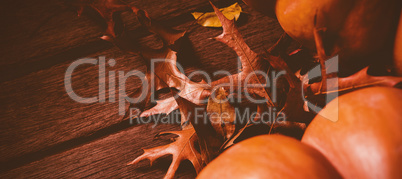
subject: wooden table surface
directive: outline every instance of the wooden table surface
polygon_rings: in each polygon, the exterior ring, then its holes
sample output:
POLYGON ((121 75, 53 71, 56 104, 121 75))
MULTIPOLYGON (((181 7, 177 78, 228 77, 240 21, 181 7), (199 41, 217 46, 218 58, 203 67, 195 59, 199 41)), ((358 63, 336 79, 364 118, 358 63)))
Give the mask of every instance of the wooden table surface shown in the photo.
MULTIPOLYGON (((153 128, 153 124, 144 124, 130 125, 129 121, 118 114, 118 102, 82 104, 71 99, 66 92, 64 85, 64 75, 69 65, 77 59, 103 56, 107 59, 116 59, 115 67, 108 67, 107 71, 129 71, 135 69, 145 71, 145 66, 137 56, 127 54, 100 38, 106 26, 99 22, 99 18, 85 14, 78 18, 75 11, 67 7, 60 1, 30 0, 4 0, 0 9, 2 26, 1 30, 0 53, 0 161, 1 169, 0 178, 73 178, 90 177, 159 178, 163 177, 169 165, 169 157, 157 161, 151 168, 146 160, 135 166, 126 166, 126 164, 142 153, 141 149, 166 144, 170 140, 154 140, 153 136, 161 131, 180 130, 180 126, 173 124, 158 125, 153 128)), ((177 59, 185 68, 186 73, 196 70, 203 70, 210 74, 218 70, 227 70, 233 73, 237 70, 235 65, 236 55, 231 49, 219 42, 209 39, 222 33, 220 28, 205 28, 195 23, 190 13, 196 11, 213 11, 207 0, 172 0, 168 1, 152 0, 125 0, 130 4, 147 11, 151 17, 170 27, 186 30, 192 45, 192 55, 177 59)), ((279 39, 282 31, 277 21, 254 11, 239 0, 244 12, 237 23, 239 29, 249 46, 256 52, 262 52, 279 39)), ((85 97, 96 96, 98 92, 98 66, 82 65, 73 72, 72 85, 76 93, 85 97)), ((143 27, 141 27, 133 14, 123 12, 122 16, 128 31, 142 43, 158 46, 159 41, 143 27)), ((195 172, 190 163, 184 163, 176 174, 177 178, 195 178, 195 172)), ((139 87, 140 80, 131 77, 126 84, 126 92, 130 93, 139 87)), ((212 1, 219 7, 225 7, 237 1, 226 0, 224 1, 212 1)))

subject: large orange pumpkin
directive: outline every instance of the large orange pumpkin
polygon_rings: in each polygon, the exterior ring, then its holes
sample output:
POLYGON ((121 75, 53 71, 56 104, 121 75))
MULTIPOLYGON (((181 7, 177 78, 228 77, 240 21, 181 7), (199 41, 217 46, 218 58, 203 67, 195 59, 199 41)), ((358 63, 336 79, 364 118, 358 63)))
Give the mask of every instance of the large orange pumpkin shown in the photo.
POLYGON ((380 50, 390 38, 393 39, 395 34, 395 28, 401 7, 398 6, 398 0, 278 0, 276 6, 276 13, 278 20, 285 32, 295 39, 299 41, 304 45, 308 47, 315 48, 313 33, 314 29, 314 18, 317 13, 317 23, 318 27, 326 27, 326 41, 329 47, 334 46, 340 48, 348 53, 359 54, 365 54, 380 50))
POLYGON ((198 177, 202 179, 219 178, 293 178, 342 178, 326 158, 315 149, 292 138, 280 135, 263 135, 248 139, 237 144, 227 150, 206 166, 206 168, 202 170, 198 177))
POLYGON ((339 54, 341 75, 349 75, 366 66, 372 64, 385 64, 389 65, 392 64, 392 59, 396 28, 401 10, 401 4, 400 0, 243 0, 249 5, 255 9, 269 15, 274 11, 272 8, 275 4, 275 13, 278 20, 284 31, 291 37, 310 49, 315 50, 314 29, 315 25, 314 20, 317 14, 317 28, 326 27, 323 38, 324 44, 327 55, 339 54))
POLYGON ((401 13, 398 28, 395 42, 394 53, 394 61, 395 69, 398 75, 401 76, 402 76, 402 11, 401 13))
POLYGON ((339 97, 327 105, 316 117, 307 128, 302 140, 302 142, 314 147, 326 156, 345 178, 402 178, 401 166, 402 162, 402 90, 394 88, 377 87, 373 87, 352 92, 339 97))

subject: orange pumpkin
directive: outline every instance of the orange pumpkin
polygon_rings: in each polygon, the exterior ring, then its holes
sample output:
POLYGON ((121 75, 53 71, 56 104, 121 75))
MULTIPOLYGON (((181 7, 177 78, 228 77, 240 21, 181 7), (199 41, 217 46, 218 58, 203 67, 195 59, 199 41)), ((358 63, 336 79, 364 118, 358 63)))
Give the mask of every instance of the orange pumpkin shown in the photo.
POLYGON ((398 23, 399 16, 401 9, 401 4, 400 0, 242 0, 247 4, 253 8, 267 15, 274 17, 272 14, 274 13, 283 29, 291 37, 310 49, 315 50, 314 29, 315 25, 314 20, 317 14, 317 27, 326 29, 323 36, 324 47, 328 56, 339 54, 339 67, 341 76, 350 75, 368 65, 379 67, 392 64, 396 27, 398 23))
POLYGON ((326 27, 327 41, 328 45, 340 48, 354 54, 364 54, 381 49, 385 44, 388 36, 394 37, 393 28, 397 22, 399 16, 400 8, 397 0, 278 0, 276 6, 276 13, 278 20, 285 32, 295 39, 299 41, 304 45, 308 47, 315 48, 313 33, 314 29, 314 18, 317 13, 317 23, 318 27, 326 27))
POLYGON ((248 139, 237 144, 227 150, 206 166, 197 177, 201 179, 218 178, 342 178, 326 158, 315 149, 292 138, 280 135, 263 135, 248 139))
POLYGON ((401 12, 398 29, 397 32, 394 49, 394 61, 395 69, 398 75, 401 76, 402 76, 402 12, 401 12))
POLYGON ((402 162, 402 90, 394 88, 376 87, 359 90, 346 94, 329 103, 315 118, 307 128, 302 140, 303 143, 308 144, 318 150, 327 157, 340 173, 346 178, 402 178, 401 166, 402 162))

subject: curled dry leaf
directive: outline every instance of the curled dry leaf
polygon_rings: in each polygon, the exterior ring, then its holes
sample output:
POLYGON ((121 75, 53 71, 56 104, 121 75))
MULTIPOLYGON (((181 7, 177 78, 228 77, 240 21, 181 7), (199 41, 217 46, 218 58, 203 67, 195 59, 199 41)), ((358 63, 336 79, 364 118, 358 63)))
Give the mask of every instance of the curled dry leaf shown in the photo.
POLYGON ((202 166, 201 155, 194 146, 197 141, 197 137, 194 128, 190 128, 179 131, 164 132, 159 134, 160 135, 170 134, 174 134, 178 136, 173 143, 170 144, 149 149, 144 149, 144 153, 140 156, 127 165, 132 165, 136 164, 141 161, 146 159, 150 160, 151 165, 157 159, 166 155, 172 155, 172 161, 167 173, 164 178, 167 179, 173 178, 175 173, 177 170, 181 162, 185 160, 189 160, 193 165, 197 173, 201 172, 202 166))
MULTIPOLYGON (((240 60, 242 67, 241 72, 230 76, 224 77, 216 81, 212 82, 211 87, 215 90, 223 87, 226 91, 230 91, 234 89, 234 93, 244 93, 243 88, 238 88, 240 86, 245 85, 246 81, 245 78, 251 75, 249 82, 254 86, 247 89, 247 92, 255 97, 261 97, 267 99, 267 106, 272 106, 274 105, 268 93, 267 89, 265 89, 266 85, 260 81, 266 82, 260 76, 255 73, 256 70, 261 71, 269 71, 269 64, 264 60, 256 53, 250 49, 250 48, 245 42, 242 36, 234 24, 234 20, 230 20, 224 16, 222 12, 211 3, 211 4, 214 9, 215 13, 222 25, 223 31, 220 35, 214 38, 215 39, 225 44, 234 50, 238 56, 240 60), (226 85, 230 83, 230 86, 226 85), (239 89, 242 91, 237 91, 239 89)), ((233 144, 233 142, 242 132, 247 125, 246 123, 237 133, 228 138, 222 146, 221 145, 221 150, 233 144)))
MULTIPOLYGON (((176 52, 166 48, 166 52, 159 54, 153 53, 154 57, 158 57, 159 62, 153 63, 154 67, 151 69, 151 60, 143 60, 147 63, 146 82, 142 87, 148 87, 144 91, 140 89, 136 90, 132 96, 137 97, 143 95, 140 102, 131 103, 129 108, 138 108, 141 112, 138 117, 146 117, 157 114, 168 114, 179 108, 174 95, 165 99, 157 100, 156 105, 149 109, 147 108, 151 102, 151 95, 160 90, 167 88, 173 88, 179 91, 176 95, 194 103, 200 105, 207 99, 210 93, 209 91, 210 87, 205 81, 197 82, 193 82, 177 68, 176 62, 177 60, 176 52), (165 53, 166 57, 162 57, 165 53)), ((186 122, 182 119, 182 124, 186 122)))
POLYGON ((338 79, 338 83, 333 83, 327 84, 327 91, 320 91, 320 83, 318 82, 310 84, 304 85, 305 91, 309 94, 315 94, 319 95, 322 94, 326 94, 336 92, 341 92, 355 90, 367 87, 376 86, 394 87, 398 85, 402 84, 402 77, 386 76, 372 76, 367 73, 369 67, 367 67, 350 76, 341 78, 338 79))
POLYGON ((115 33, 115 21, 114 17, 115 15, 124 11, 132 11, 137 17, 137 18, 141 24, 148 28, 149 31, 155 33, 161 37, 165 44, 170 45, 174 44, 176 40, 184 36, 185 32, 169 28, 166 27, 151 19, 146 11, 140 9, 134 6, 129 5, 121 0, 75 0, 71 3, 78 7, 78 16, 82 16, 81 15, 85 7, 89 7, 97 11, 107 23, 107 29, 104 36, 100 38, 107 40, 112 40, 109 38, 115 38, 122 34, 115 33))
MULTIPOLYGON (((221 151, 225 150, 234 144, 234 141, 243 133, 246 128, 251 126, 252 125, 251 120, 256 121, 260 119, 252 118, 254 119, 248 119, 246 124, 241 127, 237 133, 233 135, 225 141, 225 142, 222 146, 220 150, 221 151)), ((258 105, 257 108, 257 114, 261 115, 266 108, 267 108, 266 105, 258 105)))
MULTIPOLYGON (((308 113, 303 110, 304 102, 301 95, 301 86, 300 81, 289 68, 282 58, 268 54, 268 56, 263 58, 250 49, 235 26, 234 21, 228 19, 212 4, 213 7, 217 16, 222 23, 223 33, 215 38, 215 39, 224 43, 230 47, 236 52, 240 59, 242 66, 241 72, 237 74, 214 81, 211 86, 215 89, 221 86, 225 88, 229 88, 223 84, 227 83, 233 84, 231 87, 246 83, 245 78, 247 76, 252 75, 252 80, 249 81, 255 88, 249 88, 247 92, 252 95, 262 97, 267 100, 266 104, 259 104, 257 107, 257 113, 261 115, 264 112, 268 110, 268 107, 272 107, 275 105, 272 101, 269 95, 269 89, 265 88, 267 84, 261 83, 266 81, 255 73, 257 71, 261 71, 268 72, 270 67, 272 67, 278 71, 284 70, 286 72, 285 77, 289 83, 290 89, 287 93, 278 96, 285 98, 286 102, 281 111, 286 114, 286 117, 290 116, 294 120, 300 122, 306 122, 307 119, 300 117, 308 113)), ((281 49, 286 49, 290 43, 287 35, 284 35, 278 42, 275 47, 271 48, 270 51, 278 54, 283 54, 281 49)), ((246 124, 235 134, 228 138, 222 146, 221 150, 225 149, 231 146, 234 142, 242 133, 244 129, 252 125, 249 118, 247 125, 246 124)), ((293 121, 277 123, 274 120, 270 129, 279 127, 284 128, 298 127, 304 129, 302 124, 293 121)), ((237 93, 241 93, 241 91, 237 91, 237 93)), ((259 120, 255 118, 251 120, 259 120)))
MULTIPOLYGON (((147 72, 147 76, 151 76, 150 82, 154 82, 151 84, 155 90, 160 90, 164 88, 174 88, 180 91, 177 95, 193 103, 197 104, 201 104, 205 98, 209 95, 208 88, 209 90, 209 85, 202 81, 198 83, 191 81, 187 76, 180 72, 176 65, 177 56, 175 51, 168 50, 168 53, 164 60, 159 62, 155 63, 154 72, 149 68, 147 72)), ((163 113, 168 114, 172 111, 179 108, 173 96, 168 98, 161 101, 157 101, 158 104, 155 107, 143 112, 146 114, 141 114, 141 117, 145 117, 151 114, 163 113), (163 104, 161 102, 169 102, 163 104)), ((152 94, 151 88, 146 94, 152 94)), ((148 100, 150 96, 147 96, 148 100)))
POLYGON ((217 89, 214 94, 215 95, 211 95, 208 101, 207 110, 209 117, 211 121, 212 125, 219 135, 224 137, 225 140, 229 139, 234 133, 236 128, 235 123, 236 116, 235 112, 235 108, 230 104, 228 100, 226 91, 222 88, 217 89))
MULTIPOLYGON (((393 87, 399 84, 402 84, 402 77, 384 76, 372 76, 367 73, 369 67, 366 67, 354 74, 350 76, 342 78, 338 78, 338 82, 327 83, 327 78, 328 78, 326 65, 325 61, 329 59, 329 56, 327 56, 324 47, 324 43, 323 38, 325 31, 325 27, 317 28, 316 26, 314 29, 314 36, 316 44, 317 53, 318 55, 321 68, 321 74, 322 78, 320 82, 309 84, 305 84, 309 81, 304 79, 303 89, 306 97, 311 99, 318 98, 324 94, 327 94, 337 92, 343 93, 348 92, 362 88, 374 86, 380 86, 393 87)), ((303 78, 309 77, 307 73, 303 78)), ((317 15, 316 13, 314 21, 316 21, 317 15)))
POLYGON ((154 89, 157 91, 166 88, 174 88, 180 91, 178 95, 197 104, 199 104, 209 96, 209 85, 202 81, 197 83, 192 81, 177 68, 177 57, 176 52, 171 50, 169 47, 175 44, 178 40, 184 36, 185 32, 172 29, 161 25, 154 21, 149 17, 147 12, 131 6, 130 7, 137 16, 138 20, 151 32, 160 37, 164 43, 164 46, 160 49, 153 49, 146 47, 144 47, 129 41, 130 39, 125 37, 124 34, 118 37, 104 36, 103 39, 111 42, 124 51, 137 55, 141 55, 147 67, 146 77, 147 84, 143 84, 142 89, 147 85, 146 93, 143 95, 141 90, 137 90, 131 96, 139 96, 144 95, 139 102, 130 104, 130 108, 135 107, 141 110, 139 117, 147 117, 151 115, 163 113, 168 114, 179 107, 173 97, 163 100, 157 101, 157 105, 150 109, 144 111, 149 105, 151 103, 150 98, 154 89))
POLYGON ((235 26, 234 21, 228 19, 224 16, 222 12, 211 3, 211 4, 214 9, 217 16, 222 24, 223 32, 218 36, 213 38, 225 44, 234 50, 238 56, 241 62, 242 68, 240 73, 230 76, 222 78, 216 81, 212 82, 211 86, 215 89, 222 87, 229 91, 233 86, 236 91, 238 86, 245 85, 246 82, 253 85, 253 87, 247 88, 249 94, 261 97, 267 99, 267 106, 273 106, 273 102, 268 94, 270 89, 266 89, 267 84, 265 84, 266 80, 262 75, 258 75, 255 71, 268 71, 269 67, 269 64, 261 58, 258 54, 251 50, 249 46, 245 42, 242 36, 235 26), (245 81, 246 77, 251 78, 247 81, 245 81), (226 85, 230 83, 230 86, 226 85))
POLYGON ((165 178, 173 178, 173 177, 181 162, 188 159, 193 165, 197 172, 201 171, 202 166, 213 159, 217 154, 222 142, 216 138, 216 134, 212 127, 209 123, 200 122, 200 125, 192 126, 193 121, 189 124, 188 120, 194 118, 193 113, 196 104, 201 104, 204 98, 209 97, 209 86, 204 82, 196 83, 192 81, 179 70, 176 65, 177 59, 176 52, 172 51, 169 46, 174 45, 179 38, 183 37, 185 32, 171 29, 163 27, 153 22, 146 12, 134 7, 130 7, 137 16, 142 25, 148 28, 149 31, 154 33, 160 37, 164 42, 164 46, 160 49, 152 49, 131 43, 123 36, 105 36, 101 38, 110 41, 123 50, 130 53, 142 56, 147 67, 146 80, 142 87, 146 89, 146 94, 143 94, 143 90, 138 90, 131 96, 142 96, 142 100, 137 103, 131 104, 129 108, 134 107, 139 107, 141 111, 146 108, 150 102, 150 98, 154 89, 157 91, 166 88, 173 88, 179 91, 177 94, 172 91, 172 97, 158 101, 156 106, 143 112, 139 117, 146 117, 150 115, 164 113, 168 114, 179 107, 181 114, 181 119, 183 130, 179 131, 161 133, 160 135, 169 134, 174 134, 178 135, 175 142, 167 145, 145 150, 143 154, 128 164, 135 164, 144 159, 148 159, 152 162, 158 158, 169 154, 173 156, 173 159, 165 178), (201 149, 200 151, 195 148, 197 141, 201 149), (152 61, 152 59, 159 59, 159 62, 152 61), (197 135, 204 137, 200 140, 197 135), (197 134, 194 129, 198 129, 197 134))
MULTIPOLYGON (((314 33, 317 46, 317 52, 321 66, 322 80, 308 85, 308 80, 306 80, 308 74, 302 77, 301 80, 292 72, 284 60, 278 56, 278 58, 271 56, 267 59, 275 70, 283 70, 286 72, 285 77, 289 85, 289 90, 287 94, 285 103, 281 111, 285 114, 287 119, 291 121, 302 122, 307 123, 314 117, 314 113, 309 113, 306 109, 305 103, 306 99, 323 100, 322 94, 326 94, 334 92, 339 92, 355 90, 360 88, 374 86, 386 86, 393 87, 402 82, 402 77, 382 76, 371 76, 367 74, 367 67, 353 75, 343 78, 339 78, 337 83, 326 83, 327 76, 325 66, 325 60, 329 59, 329 57, 325 55, 325 51, 323 45, 323 40, 322 36, 324 32, 322 29, 315 29, 314 33)), ((281 55, 287 57, 282 53, 278 53, 275 46, 269 50, 281 55)), ((286 42, 286 36, 282 36, 280 40, 286 42)), ((280 41, 275 45, 281 45, 280 41)))
MULTIPOLYGON (((271 57, 266 58, 270 63, 276 70, 281 70, 285 71, 285 78, 289 85, 289 89, 285 96, 283 97, 285 100, 284 104, 280 112, 286 115, 286 119, 289 121, 308 123, 312 118, 311 114, 304 110, 305 99, 302 95, 302 87, 301 82, 296 76, 290 69, 284 60, 280 57, 269 56, 271 57)), ((280 114, 278 111, 278 115, 280 114)))
POLYGON ((216 130, 213 127, 207 115, 198 115, 201 114, 205 114, 205 106, 200 106, 185 99, 179 96, 176 100, 177 104, 178 103, 182 118, 182 121, 189 121, 191 125, 195 130, 198 137, 201 153, 202 159, 205 164, 209 163, 213 159, 217 156, 220 148, 224 141, 223 136, 218 135, 216 130))
POLYGON ((175 134, 179 136, 174 142, 167 145, 144 150, 144 153, 133 161, 128 164, 136 164, 141 161, 147 159, 151 160, 151 166, 153 161, 165 155, 172 155, 173 158, 165 178, 172 178, 177 170, 181 162, 188 159, 193 165, 197 173, 209 162, 218 155, 219 149, 223 142, 223 140, 219 138, 211 124, 207 118, 197 118, 194 112, 197 105, 179 96, 176 101, 180 109, 181 117, 182 121, 190 121, 190 123, 183 124, 183 131, 178 131, 164 132, 157 136, 168 134, 175 134), (198 151, 195 146, 198 141, 200 149, 198 151))
POLYGON ((132 8, 125 3, 119 0, 74 0, 73 4, 77 6, 78 6, 78 15, 79 17, 82 13, 85 7, 89 7, 92 8, 98 12, 106 22, 107 24, 107 29, 105 33, 105 35, 109 35, 113 37, 116 37, 115 28, 115 22, 113 18, 113 16, 117 13, 129 10, 132 8))
POLYGON ((236 143, 241 142, 240 138, 244 138, 243 136, 248 134, 244 134, 244 131, 249 128, 258 125, 264 124, 270 126, 269 129, 263 134, 281 134, 300 139, 302 137, 302 133, 304 132, 306 128, 306 124, 292 121, 280 120, 278 121, 276 120, 270 123, 270 122, 266 123, 262 123, 261 118, 263 116, 263 112, 267 111, 268 110, 266 106, 264 105, 258 105, 257 108, 256 115, 252 116, 252 118, 247 121, 247 124, 242 126, 238 131, 238 132, 231 136, 231 138, 227 139, 220 149, 221 152, 232 146, 236 143))
POLYGON ((185 31, 176 30, 171 28, 169 28, 160 24, 154 20, 151 19, 146 11, 139 9, 135 7, 132 7, 133 12, 137 15, 137 18, 142 25, 148 28, 149 31, 160 36, 163 41, 165 45, 169 46, 174 44, 177 40, 181 38, 185 35, 185 31))
MULTIPOLYGON (((149 109, 142 112, 139 117, 148 117, 154 115, 163 113, 165 114, 169 114, 173 111, 177 109, 178 109, 178 107, 177 103, 173 97, 169 97, 169 98, 158 100, 156 105, 149 109)), ((137 105, 139 104, 137 103, 136 103, 136 107, 142 107, 137 105)), ((142 108, 143 109, 146 107, 142 108)))
MULTIPOLYGON (((219 20, 217 14, 216 16, 215 12, 195 12, 191 13, 196 20, 198 24, 199 24, 206 27, 222 27, 221 21, 219 20)), ((219 11, 221 11, 224 16, 230 20, 234 20, 233 19, 237 21, 242 11, 242 10, 239 4, 237 3, 236 3, 232 5, 224 8, 219 9, 219 11)))

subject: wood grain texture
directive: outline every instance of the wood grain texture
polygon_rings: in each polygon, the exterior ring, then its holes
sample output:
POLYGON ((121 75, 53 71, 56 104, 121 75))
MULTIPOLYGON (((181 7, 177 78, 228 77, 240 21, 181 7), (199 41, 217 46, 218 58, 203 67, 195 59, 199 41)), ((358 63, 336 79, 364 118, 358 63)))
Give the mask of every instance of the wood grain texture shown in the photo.
MULTIPOLYGON (((72 7, 66 5, 61 1, 34 0, 30 1, 25 0, 19 1, 6 0, 2 9, 3 23, 8 25, 2 28, 3 33, 7 34, 1 42, 2 45, 0 51, 1 57, 0 64, 5 65, 19 63, 27 63, 36 60, 41 60, 34 57, 47 57, 52 56, 62 51, 66 51, 79 45, 91 41, 98 40, 106 27, 101 18, 97 16, 91 10, 79 18, 72 7)), ((130 1, 129 4, 139 7, 147 11, 152 18, 164 21, 179 17, 183 14, 188 14, 198 8, 208 5, 208 1, 200 0, 184 2, 178 1, 173 2, 152 0, 146 1, 130 1)), ((134 30, 140 26, 135 16, 127 12, 122 14, 127 30, 134 30)))
MULTIPOLYGON (((122 166, 117 155, 130 155, 123 150, 129 139, 141 138, 150 142, 129 144, 132 147, 138 149, 149 145, 153 135, 142 132, 134 132, 123 142, 117 137, 127 133, 126 131, 108 136, 108 135, 131 127, 118 113, 118 103, 105 103, 81 104, 74 101, 68 96, 64 87, 64 74, 69 65, 78 58, 105 56, 107 60, 111 58, 115 59, 117 63, 114 67, 108 67, 107 71, 113 70, 127 72, 134 69, 144 71, 145 67, 139 57, 125 54, 109 43, 97 39, 103 30, 89 18, 79 18, 76 22, 74 12, 67 13, 59 17, 70 18, 69 24, 61 19, 57 20, 53 26, 43 27, 44 32, 38 32, 37 36, 47 40, 39 43, 29 41, 17 35, 24 31, 16 31, 13 36, 8 37, 9 42, 16 41, 8 50, 0 50, 1 62, 1 67, 11 69, 23 66, 28 69, 21 69, 21 75, 0 83, 0 119, 2 123, 0 127, 0 164, 8 166, 1 169, 6 172, 4 176, 60 177, 77 176, 112 176, 117 174, 113 170, 119 171, 123 170, 121 177, 140 176, 152 176, 155 171, 151 170, 139 175, 124 166, 128 161, 124 161, 122 166), (91 150, 95 150, 102 153, 105 157, 86 161, 90 163, 76 162, 86 155, 90 155, 91 150), (87 146, 106 145, 101 143, 107 139, 111 146, 115 140, 113 147, 100 151, 105 148, 87 150, 75 148, 82 145, 87 146), (29 46, 41 48, 54 47, 46 51, 39 50, 35 52, 29 51, 18 53, 18 49, 23 47, 24 42, 29 46), (63 165, 56 167, 57 160, 68 160, 75 165, 63 165), (22 61, 5 62, 4 60, 12 56, 16 57, 22 61), (77 38, 73 43, 69 38, 59 37, 52 40, 51 36, 65 36, 77 38), (88 164, 100 162, 96 160, 104 161, 103 165, 88 164), (65 31, 65 27, 77 29, 73 31, 65 31), (121 148, 120 153, 112 151, 121 148), (10 48, 18 48, 14 53, 10 48), (33 175, 29 175, 29 171, 35 171, 33 175), (85 165, 87 169, 79 169, 85 165), (44 30, 49 27, 49 31, 44 30)), ((233 73, 237 72, 235 52, 221 43, 208 38, 221 34, 221 28, 206 28, 193 23, 190 13, 196 9, 212 11, 207 1, 190 1, 158 2, 161 7, 153 7, 149 1, 134 1, 130 2, 148 11, 151 16, 178 29, 188 30, 189 43, 183 54, 179 52, 179 63, 183 65, 187 74, 194 70, 205 70, 209 75, 218 70, 227 70, 233 73)), ((282 31, 276 20, 263 16, 240 3, 248 15, 243 13, 237 24, 245 40, 253 50, 260 53, 269 48, 281 35, 282 31)), ((98 95, 98 73, 97 66, 83 65, 76 69, 73 75, 73 88, 80 95, 87 97, 98 95)), ((142 43, 155 47, 160 46, 160 41, 154 36, 134 24, 129 32, 137 34, 136 39, 142 43)), ((127 82, 127 94, 139 87, 140 79, 130 78, 127 82)), ((21 8, 46 9, 54 6, 44 7, 33 3, 21 8)), ((21 22, 27 30, 31 27, 26 19, 21 22)), ((164 172, 159 171, 158 176, 163 176, 164 172)), ((160 131, 164 128, 170 126, 161 126, 160 131)), ((234 2, 226 2, 221 4, 229 4, 234 2)), ((35 21, 30 23, 39 23, 35 21)))
MULTIPOLYGON (((149 161, 144 161, 135 166, 127 166, 126 164, 142 153, 141 148, 149 148, 170 143, 167 139, 160 139, 154 140, 151 138, 159 132, 170 130, 180 130, 180 127, 176 125, 159 125, 154 128, 150 127, 153 125, 140 125, 81 146, 40 160, 2 174, 0 174, 0 178, 84 178, 88 177, 93 178, 162 178, 170 164, 169 158, 158 160, 154 162, 154 166, 149 167, 149 161)), ((190 164, 184 163, 176 174, 176 178, 195 178, 195 171, 190 164)))
MULTIPOLYGON (((110 43, 103 42, 100 38, 106 28, 106 24, 102 18, 95 12, 88 9, 81 17, 77 17, 76 11, 70 6, 65 5, 62 1, 55 1, 35 0, 31 1, 23 0, 21 2, 9 0, 4 3, 6 5, 0 7, 1 19, 2 24, 8 24, 0 31, 4 34, 8 34, 0 42, 0 82, 7 81, 37 71, 50 67, 59 63, 84 56, 113 47, 110 43)), ((185 1, 185 2, 177 0, 173 2, 167 1, 149 0, 151 1, 131 1, 127 3, 138 7, 147 11, 153 19, 160 21, 169 26, 176 26, 193 20, 190 12, 205 9, 209 7, 209 2, 205 0, 185 1)), ((150 34, 142 27, 140 27, 139 22, 133 14, 128 12, 123 12, 121 16, 125 24, 125 28, 128 32, 138 37, 142 37, 150 34)), ((228 4, 231 2, 227 1, 219 4, 228 4)))
MULTIPOLYGON (((94 131, 119 122, 123 117, 118 115, 118 102, 111 103, 107 102, 103 103, 83 104, 76 102, 69 97, 65 89, 64 82, 64 75, 66 70, 70 63, 64 63, 42 71, 8 82, 1 84, 7 88, 1 88, 1 118, 2 122, 0 138, 1 142, 8 145, 0 147, 1 152, 7 155, 2 155, 0 159, 3 162, 11 160, 11 158, 42 149, 83 135, 87 135, 94 131)), ((86 65, 77 68, 73 74, 72 80, 73 88, 78 95, 85 97, 98 96, 98 83, 99 79, 97 66, 86 65)), ((119 61, 114 68, 120 71, 128 71, 134 69, 144 69, 139 60, 119 53, 113 56, 113 52, 107 51, 88 56, 95 57, 99 55, 106 55, 119 61)), ((139 79, 132 78, 132 81, 127 80, 127 93, 137 88, 139 83, 139 79)))

